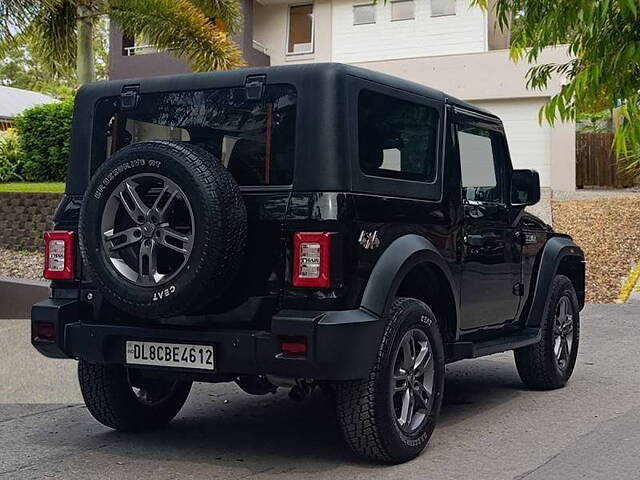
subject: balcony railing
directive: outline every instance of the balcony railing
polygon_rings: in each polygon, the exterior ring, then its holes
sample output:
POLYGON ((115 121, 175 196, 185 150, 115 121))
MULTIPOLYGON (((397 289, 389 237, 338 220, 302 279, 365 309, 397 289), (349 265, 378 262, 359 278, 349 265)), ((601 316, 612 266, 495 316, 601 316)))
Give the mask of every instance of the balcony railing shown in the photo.
MULTIPOLYGON (((124 47, 125 56, 132 56, 146 54, 150 54, 159 53, 172 50, 173 49, 160 48, 154 45, 150 44, 145 44, 141 45, 136 45, 129 47, 124 47)), ((257 50, 266 55, 269 55, 269 49, 264 45, 258 41, 252 40, 253 48, 257 50)))
POLYGON ((261 43, 255 40, 253 40, 253 48, 254 48, 259 51, 266 55, 269 55, 267 47, 261 43))
POLYGON ((129 47, 124 47, 125 56, 131 56, 145 54, 159 53, 167 50, 165 49, 161 49, 154 45, 148 44, 143 45, 137 45, 129 47))

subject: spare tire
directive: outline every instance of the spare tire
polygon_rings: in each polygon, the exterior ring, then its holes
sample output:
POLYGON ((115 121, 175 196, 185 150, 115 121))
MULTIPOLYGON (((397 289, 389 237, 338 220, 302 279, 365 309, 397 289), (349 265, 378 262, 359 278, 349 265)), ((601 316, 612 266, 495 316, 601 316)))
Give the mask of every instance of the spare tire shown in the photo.
POLYGON ((237 272, 243 257, 246 241, 247 222, 245 206, 238 186, 229 172, 216 157, 201 148, 182 142, 154 141, 133 144, 121 149, 98 169, 85 193, 80 214, 79 230, 81 254, 90 277, 107 300, 119 309, 139 317, 154 318, 180 315, 199 310, 222 294, 237 272))

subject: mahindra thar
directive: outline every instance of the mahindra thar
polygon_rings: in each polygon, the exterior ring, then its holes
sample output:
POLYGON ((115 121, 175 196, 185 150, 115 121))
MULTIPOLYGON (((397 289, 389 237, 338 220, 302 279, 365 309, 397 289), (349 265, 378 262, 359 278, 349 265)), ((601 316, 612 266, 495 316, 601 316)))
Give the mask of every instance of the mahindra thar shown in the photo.
POLYGON ((51 280, 50 298, 32 307, 32 345, 47 357, 77 359, 80 388, 89 411, 101 423, 116 430, 135 431, 166 425, 182 408, 193 382, 234 382, 250 394, 267 394, 282 386, 299 398, 318 385, 335 399, 337 418, 347 444, 360 456, 381 462, 401 462, 417 456, 431 438, 443 401, 445 363, 512 350, 522 382, 533 390, 564 387, 575 366, 579 337, 579 315, 585 301, 584 255, 569 236, 558 233, 524 209, 540 200, 539 175, 533 170, 513 170, 502 121, 493 114, 422 85, 359 68, 337 64, 311 64, 105 82, 82 86, 75 101, 66 192, 55 214, 53 231, 45 232, 45 277, 51 280))

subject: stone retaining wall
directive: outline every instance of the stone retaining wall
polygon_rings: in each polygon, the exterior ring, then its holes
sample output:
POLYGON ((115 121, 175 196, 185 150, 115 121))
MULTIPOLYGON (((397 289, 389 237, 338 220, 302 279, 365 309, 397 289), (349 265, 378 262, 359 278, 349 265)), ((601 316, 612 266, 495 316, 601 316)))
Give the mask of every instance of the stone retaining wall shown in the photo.
POLYGON ((54 212, 62 196, 61 194, 32 193, 0 193, 0 247, 5 247, 22 250, 37 250, 42 249, 42 235, 43 231, 50 229, 54 212))

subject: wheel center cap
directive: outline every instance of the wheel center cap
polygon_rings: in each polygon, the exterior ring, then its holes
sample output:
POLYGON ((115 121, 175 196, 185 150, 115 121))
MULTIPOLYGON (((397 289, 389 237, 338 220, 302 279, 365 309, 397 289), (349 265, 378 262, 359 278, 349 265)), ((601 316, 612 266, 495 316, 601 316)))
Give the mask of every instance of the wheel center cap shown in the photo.
POLYGON ((146 223, 142 225, 141 229, 144 236, 148 238, 152 237, 155 230, 155 226, 154 224, 150 222, 146 222, 146 223))

